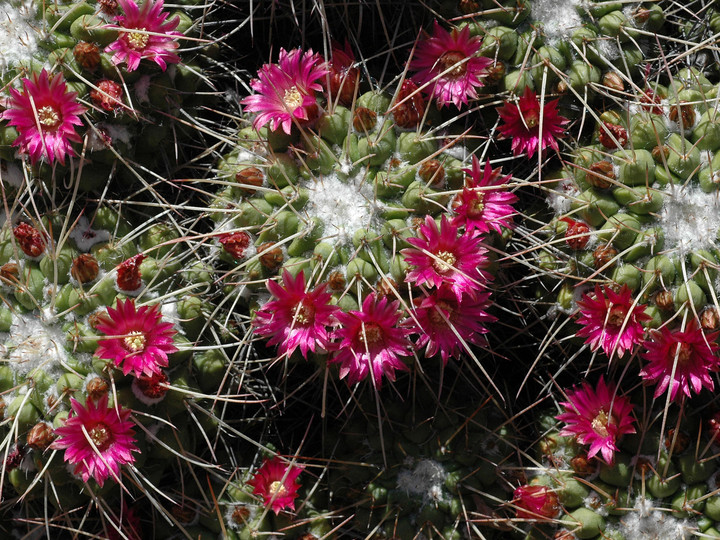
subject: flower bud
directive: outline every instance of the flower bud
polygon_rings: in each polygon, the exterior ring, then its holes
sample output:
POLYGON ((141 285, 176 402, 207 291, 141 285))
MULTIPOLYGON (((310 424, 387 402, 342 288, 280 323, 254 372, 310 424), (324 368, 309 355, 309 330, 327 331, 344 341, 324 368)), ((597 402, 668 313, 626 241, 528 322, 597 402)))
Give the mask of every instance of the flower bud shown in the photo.
POLYGON ((99 266, 97 261, 91 254, 81 254, 73 260, 71 271, 72 277, 82 284, 88 283, 94 280, 98 276, 99 270, 99 266))
POLYGON ((691 104, 680 102, 679 103, 670 105, 669 116, 670 120, 679 124, 686 130, 690 130, 694 125, 696 117, 696 114, 691 104))
POLYGON ((235 173, 235 181, 239 184, 243 192, 247 194, 252 194, 256 191, 254 188, 259 187, 263 185, 264 177, 262 171, 256 167, 247 167, 235 173))
POLYGON ((356 107, 353 116, 353 125, 354 129, 360 132, 368 132, 374 129, 377 121, 377 113, 369 108, 360 107, 356 107))
POLYGON ((20 269, 18 264, 14 262, 8 262, 0 267, 0 281, 4 284, 9 285, 13 285, 17 283, 19 275, 20 269))
POLYGON ((46 248, 46 237, 44 233, 42 233, 28 224, 21 221, 13 230, 13 233, 22 251, 29 257, 36 258, 43 254, 46 248))
POLYGON ((516 506, 517 519, 527 519, 548 520, 554 518, 558 513, 560 507, 557 495, 546 486, 534 485, 524 485, 515 489, 513 498, 516 506))
POLYGON ((599 132, 599 141, 605 148, 610 149, 622 148, 628 143, 628 137, 627 130, 621 126, 604 121, 601 125, 599 132))
POLYGON ((127 259, 118 266, 116 282, 117 286, 121 291, 130 292, 136 291, 142 284, 140 270, 140 265, 145 258, 141 253, 127 259))
POLYGON ((625 87, 623 79, 615 72, 608 71, 603 77, 603 85, 609 88, 620 92, 624 91, 625 87))
POLYGON ((607 189, 613 185, 612 180, 615 180, 614 165, 608 161, 604 160, 593 163, 589 166, 589 172, 587 172, 586 177, 587 182, 597 189, 607 189))
POLYGON ((122 86, 112 80, 104 79, 96 83, 96 88, 90 89, 90 97, 97 106, 108 112, 112 112, 121 108, 123 104, 122 100, 123 92, 122 86))
POLYGON ((95 43, 91 43, 80 41, 75 46, 73 49, 73 54, 76 61, 81 67, 89 71, 92 71, 96 69, 100 62, 100 52, 99 48, 95 43))
POLYGON ((432 159, 424 162, 420 167, 417 173, 424 182, 436 187, 441 185, 445 178, 445 171, 442 164, 437 159, 432 159))
POLYGON ((54 431, 50 423, 40 421, 34 425, 29 432, 27 436, 27 445, 30 447, 39 451, 43 451, 48 448, 55 438, 54 431))
POLYGON ((219 243, 223 246, 224 250, 236 259, 242 259, 246 251, 250 244, 250 235, 242 230, 237 232, 224 234, 219 236, 218 239, 219 243))
POLYGON ((272 242, 267 242, 259 245, 257 249, 259 256, 259 260, 263 267, 264 267, 271 271, 275 271, 282 265, 284 258, 282 250, 279 246, 277 246, 272 242))
POLYGON ((86 387, 86 393, 93 401, 97 401, 109 392, 109 385, 107 381, 100 377, 95 377, 87 382, 86 387))
POLYGON ((402 84, 398 93, 396 103, 392 110, 394 120, 398 127, 409 129, 413 129, 417 127, 421 121, 425 113, 426 105, 420 91, 418 91, 418 87, 413 81, 406 79, 402 84))

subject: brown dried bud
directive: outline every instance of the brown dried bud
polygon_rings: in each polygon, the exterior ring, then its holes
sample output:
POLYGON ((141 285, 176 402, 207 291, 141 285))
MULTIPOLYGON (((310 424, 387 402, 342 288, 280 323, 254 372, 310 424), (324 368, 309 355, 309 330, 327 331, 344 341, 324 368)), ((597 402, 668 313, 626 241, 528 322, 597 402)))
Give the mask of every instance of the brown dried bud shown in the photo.
POLYGON ((424 225, 425 221, 423 218, 419 217, 415 216, 417 217, 412 217, 411 220, 410 225, 413 230, 419 230, 419 228, 423 225, 424 225))
POLYGON ((661 97, 657 94, 651 89, 646 89, 641 96, 639 100, 644 110, 650 112, 654 114, 663 115, 663 110, 661 104, 661 97))
POLYGON ((373 129, 375 126, 377 118, 377 114, 371 109, 363 107, 356 107, 353 116, 353 127, 358 131, 363 132, 367 132, 373 129))
POLYGON ((48 448, 55 438, 54 430, 53 430, 52 425, 46 422, 39 422, 32 427, 27 436, 27 445, 32 448, 40 451, 44 451, 48 448))
POLYGON ((554 454, 558 447, 557 440, 551 437, 544 437, 540 442, 539 448, 543 455, 549 455, 554 454))
POLYGON ((628 137, 627 130, 621 126, 616 124, 612 124, 608 122, 602 122, 599 132, 599 141, 604 147, 608 149, 622 148, 628 143, 628 137))
POLYGON ((86 383, 86 390, 87 394, 93 401, 97 401, 104 396, 108 394, 109 390, 109 386, 108 382, 104 379, 100 377, 95 377, 86 383))
POLYGON ((610 71, 606 73, 603 77, 603 85, 611 89, 621 92, 625 90, 625 86, 624 82, 620 76, 615 72, 610 71))
POLYGON ((674 122, 681 124, 684 129, 690 129, 694 126, 696 114, 692 106, 685 102, 680 102, 680 103, 671 105, 669 112, 669 119, 674 122))
POLYGON ((436 159, 424 161, 424 163, 419 167, 418 174, 425 183, 433 186, 437 186, 441 185, 445 178, 445 171, 443 165, 436 159))
POLYGON ((611 244, 605 244, 597 246, 593 252, 593 256, 594 264, 596 269, 606 269, 611 268, 615 265, 618 252, 611 244))
POLYGON ((666 161, 670 154, 670 147, 663 145, 661 146, 655 146, 651 153, 653 158, 657 163, 661 163, 665 160, 666 161), (664 160, 663 158, 664 155, 664 160))
POLYGON ((608 161, 603 160, 594 163, 590 165, 589 170, 586 175, 587 182, 597 189, 606 189, 612 186, 615 178, 614 168, 613 164, 608 161))
POLYGON ((666 290, 658 293, 655 297, 655 303, 658 308, 664 311, 669 311, 674 309, 674 301, 672 292, 666 290))
POLYGON ((700 316, 700 322, 701 326, 704 330, 711 331, 717 330, 720 326, 720 315, 718 314, 718 310, 714 307, 708 307, 703 310, 700 316))
POLYGON ((108 15, 113 15, 116 13, 118 5, 118 0, 98 0, 98 4, 102 12, 108 15))
POLYGON ((652 12, 648 9, 643 7, 638 7, 632 14, 634 21, 638 24, 644 24, 649 18, 652 12))
POLYGON ((47 240, 45 234, 26 223, 20 222, 13 230, 14 236, 23 252, 28 256, 33 258, 37 258, 45 252, 47 240))
POLYGON ((266 242, 259 245, 257 249, 259 256, 259 260, 262 266, 272 271, 276 270, 283 262, 284 258, 283 253, 281 248, 276 246, 273 242, 266 242))
MULTIPOLYGON (((47 395, 46 400, 47 407, 49 411, 53 411, 57 405, 58 405, 59 401, 56 396, 52 395, 47 395)), ((4 411, 5 406, 4 402, 0 402, 0 410, 4 411)), ((0 414, 0 419, 3 415, 4 414, 0 414)))
POLYGON ((406 79, 402 84, 397 96, 396 104, 392 111, 395 122, 399 127, 407 129, 412 129, 417 127, 425 114, 426 104, 418 87, 411 79, 406 79))
POLYGON ((7 284, 13 285, 18 282, 19 272, 19 264, 12 262, 10 262, 0 266, 0 281, 7 284))
POLYGON ((167 385, 169 380, 166 374, 162 371, 159 373, 155 373, 150 376, 140 376, 135 379, 135 383, 137 387, 143 395, 153 400, 162 399, 168 391, 167 385))
POLYGON ((571 530, 560 530, 554 533, 553 540, 574 540, 576 537, 571 530))
POLYGON ((397 290, 397 284, 395 280, 391 278, 387 277, 382 277, 377 286, 376 292, 379 297, 394 297, 397 290))
POLYGON ((331 290, 340 291, 344 290, 346 286, 346 279, 344 273, 337 271, 331 273, 328 277, 328 285, 331 290))
POLYGON ((675 429, 669 429, 665 438, 664 444, 666 449, 673 454, 678 454, 683 452, 690 446, 690 437, 685 433, 681 431, 676 433, 675 429), (674 444, 672 443, 674 438, 674 444))
POLYGON ((246 167, 235 174, 235 181, 239 184, 241 189, 244 193, 251 194, 255 193, 256 189, 254 188, 262 186, 264 179, 262 171, 256 167, 246 167))
POLYGON ((246 523, 247 520, 250 516, 250 510, 245 506, 238 505, 234 509, 231 515, 231 520, 236 523, 241 525, 246 523))
POLYGON ((71 271, 71 276, 80 283, 83 284, 93 281, 99 275, 99 266, 97 261, 91 254, 81 254, 73 260, 71 271))
POLYGON ((96 44, 80 41, 75 46, 73 49, 73 54, 76 61, 82 68, 91 71, 96 69, 100 62, 100 52, 99 48, 96 44))
POLYGON ((565 94, 567 93, 569 89, 569 85, 563 80, 559 80, 555 86, 556 93, 561 94, 565 94))
POLYGON ((171 508, 171 513, 180 523, 184 524, 188 524, 194 521, 197 514, 197 510, 193 506, 186 504, 182 504, 180 505, 176 505, 171 508))
POLYGON ((587 454, 582 453, 577 455, 570 460, 570 464, 573 469, 577 475, 582 476, 587 476, 591 475, 595 472, 597 468, 597 464, 596 460, 588 459, 587 454))
POLYGON ((485 77, 483 80, 484 83, 489 86, 499 83, 504 77, 506 73, 506 67, 504 63, 497 61, 491 66, 487 68, 485 77))
POLYGON ((13 445, 10 449, 5 460, 4 467, 6 473, 18 467, 22 462, 25 455, 25 448, 17 445, 13 445))
POLYGON ((470 14, 475 13, 481 10, 481 5, 479 1, 475 0, 460 0, 458 7, 461 13, 466 14, 470 14))

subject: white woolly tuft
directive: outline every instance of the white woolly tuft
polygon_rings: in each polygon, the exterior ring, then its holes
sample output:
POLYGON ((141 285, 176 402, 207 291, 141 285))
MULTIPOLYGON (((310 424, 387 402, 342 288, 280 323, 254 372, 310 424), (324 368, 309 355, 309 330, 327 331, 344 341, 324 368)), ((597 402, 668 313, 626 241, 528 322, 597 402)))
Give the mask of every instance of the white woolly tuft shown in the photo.
POLYGON ((37 32, 30 24, 38 24, 34 19, 33 14, 35 9, 33 0, 25 0, 16 7, 7 2, 0 5, 0 73, 4 73, 9 68, 24 62, 29 62, 37 50, 37 32))
POLYGON ((626 538, 636 540, 655 540, 660 539, 689 540, 696 537, 692 531, 697 531, 697 527, 688 520, 680 520, 675 518, 669 513, 654 509, 652 501, 646 499, 638 498, 632 511, 625 516, 615 525, 609 525, 605 532, 616 531, 622 533, 626 538))
POLYGON ((422 459, 417 462, 413 470, 406 469, 399 472, 397 479, 397 488, 406 492, 409 494, 422 496, 424 504, 431 503, 437 501, 442 500, 443 487, 447 474, 444 468, 439 462, 429 459, 422 459))
POLYGON ((582 20, 576 8, 581 5, 581 0, 537 0, 532 3, 531 13, 533 18, 542 24, 544 34, 549 38, 550 42, 561 39, 570 35, 574 29, 582 26, 582 20))
POLYGON ((50 374, 63 372, 62 364, 66 363, 67 357, 65 346, 66 336, 59 327, 49 325, 44 323, 33 316, 25 316, 13 314, 9 337, 5 343, 6 353, 10 367, 17 373, 26 374, 37 368, 41 368, 50 374))
POLYGON ((720 199, 717 193, 711 194, 705 193, 698 187, 688 185, 684 187, 668 186, 665 190, 665 199, 658 224, 665 233, 665 250, 677 250, 684 253, 694 250, 714 247, 720 223, 720 199))
POLYGON ((335 237, 342 241, 351 240, 356 230, 370 228, 373 224, 379 206, 374 199, 374 185, 365 177, 365 171, 361 170, 358 174, 350 177, 346 180, 341 180, 336 173, 330 174, 304 184, 303 186, 312 192, 305 210, 309 218, 318 218, 325 224, 323 237, 335 237))

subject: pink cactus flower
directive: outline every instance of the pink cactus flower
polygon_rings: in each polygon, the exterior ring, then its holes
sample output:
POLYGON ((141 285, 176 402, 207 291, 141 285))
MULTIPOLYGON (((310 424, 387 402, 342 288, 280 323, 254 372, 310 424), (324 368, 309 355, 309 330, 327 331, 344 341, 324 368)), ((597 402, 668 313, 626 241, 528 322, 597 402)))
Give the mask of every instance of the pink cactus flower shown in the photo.
POLYGON ((447 284, 427 294, 424 298, 417 299, 414 312, 415 320, 410 319, 407 323, 412 325, 419 336, 416 345, 418 349, 426 346, 425 357, 432 357, 439 353, 445 366, 451 357, 456 358, 465 350, 463 343, 481 346, 485 343, 484 334, 489 331, 483 324, 497 319, 485 311, 491 304, 489 291, 478 293, 474 298, 464 294, 460 300, 447 284))
POLYGON ((399 325, 399 301, 388 302, 386 296, 378 300, 374 292, 365 297, 361 310, 347 313, 339 312, 336 316, 340 324, 335 336, 341 340, 336 346, 337 352, 330 362, 340 364, 340 379, 347 377, 348 384, 355 384, 363 380, 371 373, 376 387, 381 387, 383 374, 391 381, 395 381, 395 370, 409 370, 399 357, 411 355, 412 345, 408 338, 410 330, 399 325))
POLYGON ((632 291, 625 284, 618 293, 608 286, 595 285, 594 295, 585 294, 578 304, 580 308, 580 316, 577 322, 583 326, 576 334, 581 337, 587 337, 585 343, 590 345, 592 352, 601 348, 607 356, 612 357, 614 353, 621 357, 635 346, 643 341, 644 331, 642 323, 651 320, 650 316, 645 313, 645 305, 639 304, 633 305, 632 291))
POLYGON ((50 75, 44 68, 39 74, 33 73, 30 78, 22 79, 23 88, 22 92, 11 87, 8 107, 0 117, 4 120, 9 120, 8 125, 17 128, 18 136, 12 145, 20 147, 20 152, 28 154, 33 165, 44 157, 52 164, 56 160, 65 165, 65 155, 77 156, 70 143, 80 143, 81 139, 73 127, 82 124, 79 116, 87 110, 77 102, 77 93, 68 91, 62 74, 50 75))
POLYGON ((426 216, 425 224, 419 227, 419 237, 406 240, 414 247, 401 250, 407 263, 416 267, 408 273, 406 280, 418 286, 425 284, 432 286, 439 287, 444 283, 449 285, 459 300, 463 294, 476 295, 478 291, 492 276, 479 268, 487 262, 486 254, 487 249, 483 247, 479 238, 469 233, 458 236, 458 228, 450 223, 443 214, 439 230, 435 220, 430 216, 426 216))
POLYGON ((301 487, 297 479, 301 472, 302 468, 289 465, 277 456, 271 459, 265 459, 262 465, 252 479, 247 482, 252 488, 255 495, 263 497, 265 506, 270 506, 276 515, 284 509, 294 510, 295 499, 298 495, 297 491, 301 487))
POLYGON ((464 27, 461 31, 455 28, 449 32, 442 28, 435 20, 432 35, 427 37, 419 43, 408 69, 418 72, 412 78, 420 86, 426 85, 423 92, 435 97, 439 106, 444 106, 453 103, 458 109, 470 99, 477 99, 476 88, 484 85, 481 80, 487 73, 487 69, 492 63, 491 59, 475 55, 481 47, 481 38, 470 35, 469 27, 464 27))
POLYGON ((519 98, 518 103, 507 103, 496 109, 504 123, 497 127, 503 137, 512 139, 512 149, 516 157, 524 153, 530 158, 538 151, 543 154, 548 147, 559 152, 557 139, 564 136, 565 132, 564 126, 569 122, 568 118, 561 117, 557 109, 559 100, 546 102, 541 110, 540 101, 536 93, 526 86, 523 96, 519 98), (542 117, 542 133, 540 130, 542 117))
POLYGON ((642 356, 649 362, 640 373, 644 380, 658 383, 654 395, 658 397, 669 388, 671 399, 681 398, 684 396, 691 397, 691 388, 696 393, 700 393, 703 388, 713 391, 714 383, 710 373, 718 371, 719 360, 717 354, 718 346, 715 342, 719 333, 715 332, 706 335, 695 321, 691 321, 684 331, 676 330, 671 332, 665 326, 653 333, 651 340, 644 343, 647 350, 642 356))
POLYGON ((516 509, 516 517, 519 519, 534 519, 543 521, 555 518, 558 514, 560 509, 559 500, 557 494, 547 487, 539 485, 523 485, 515 489, 513 499, 516 509))
POLYGON ((89 396, 85 406, 71 397, 71 412, 63 426, 55 429, 55 434, 59 437, 51 445, 52 449, 65 450, 64 460, 75 465, 74 473, 79 475, 86 482, 93 477, 101 488, 108 477, 120 482, 119 466, 133 463, 135 458, 131 453, 140 451, 135 444, 133 422, 128 420, 132 411, 119 407, 108 407, 108 398, 107 394, 99 399, 97 406, 89 396))
POLYGON ((567 392, 568 401, 559 403, 566 411, 555 418, 567 425, 558 433, 562 436, 575 436, 579 444, 589 444, 588 459, 600 453, 604 462, 612 465, 614 458, 614 452, 618 451, 617 442, 624 434, 635 433, 634 420, 632 413, 633 406, 627 397, 616 395, 616 388, 614 384, 606 385, 602 376, 595 390, 585 381, 580 389, 576 387, 567 392))
POLYGON ((107 312, 95 328, 107 335, 106 339, 100 339, 94 356, 113 361, 117 367, 122 367, 123 374, 128 375, 131 371, 137 377, 163 373, 161 368, 168 366, 168 355, 178 350, 173 344, 173 337, 176 333, 171 323, 162 322, 162 316, 159 309, 159 305, 136 307, 133 299, 118 300, 116 309, 108 307, 107 312))
POLYGON ((116 26, 111 27, 119 30, 118 39, 106 47, 105 52, 115 53, 110 60, 116 65, 126 62, 128 71, 136 71, 142 58, 154 61, 164 72, 167 68, 167 63, 176 64, 180 62, 180 57, 173 52, 178 48, 177 37, 182 37, 182 33, 174 31, 180 23, 180 17, 174 17, 171 21, 166 21, 169 14, 163 11, 163 0, 145 0, 141 7, 133 0, 117 0, 125 15, 115 15, 116 26))
POLYGON ((480 168, 479 160, 473 155, 471 169, 462 169, 467 175, 463 191, 456 196, 452 203, 452 207, 456 215, 451 221, 452 225, 458 227, 464 226, 467 232, 477 231, 484 234, 492 230, 501 233, 503 228, 513 228, 512 218, 516 211, 512 206, 518 199, 516 195, 507 191, 507 182, 511 179, 511 174, 501 178, 501 169, 491 169, 489 158, 484 168, 480 168))
POLYGON ((259 113, 253 123, 253 128, 258 129, 269 123, 271 131, 281 127, 285 133, 290 134, 293 123, 305 124, 315 119, 318 113, 318 107, 315 95, 315 91, 322 91, 321 80, 328 73, 328 69, 322 57, 311 50, 304 52, 298 48, 288 52, 281 48, 278 64, 265 64, 258 72, 258 79, 251 81, 251 86, 256 93, 243 99, 241 103, 245 106, 247 111, 259 113))
POLYGON ((325 291, 327 284, 322 284, 307 292, 304 273, 300 271, 295 278, 285 269, 282 277, 283 286, 272 280, 268 280, 267 287, 275 299, 268 302, 257 312, 253 324, 258 335, 270 337, 268 345, 278 345, 278 352, 290 356, 299 346, 302 356, 307 359, 308 351, 314 352, 318 349, 329 350, 330 337, 327 327, 333 323, 335 313, 339 310, 338 306, 330 305, 331 295, 325 291))

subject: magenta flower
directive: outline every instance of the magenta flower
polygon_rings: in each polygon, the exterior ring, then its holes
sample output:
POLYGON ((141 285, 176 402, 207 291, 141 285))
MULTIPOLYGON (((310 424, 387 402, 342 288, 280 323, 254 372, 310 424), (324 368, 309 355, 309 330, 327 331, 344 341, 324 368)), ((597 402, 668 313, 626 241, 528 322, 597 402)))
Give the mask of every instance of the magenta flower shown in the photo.
POLYGON ((578 304, 580 308, 580 316, 577 322, 583 326, 576 334, 581 337, 587 337, 585 343, 590 345, 592 351, 602 348, 605 354, 610 358, 616 352, 619 358, 635 346, 643 341, 644 331, 642 323, 651 320, 650 316, 645 313, 645 305, 633 305, 632 291, 625 284, 618 294, 607 286, 596 285, 594 295, 585 294, 578 304))
POLYGON ((348 384, 354 384, 363 380, 371 372, 376 387, 381 387, 383 374, 391 381, 395 381, 395 369, 408 370, 407 366, 397 357, 402 356, 410 356, 412 345, 407 337, 411 330, 398 326, 399 316, 398 312, 399 301, 388 302, 386 297, 379 299, 372 293, 365 298, 361 310, 347 313, 339 312, 336 316, 341 326, 334 335, 341 340, 336 346, 337 352, 331 363, 340 363, 340 379, 347 377, 348 384))
POLYGON ((450 223, 443 214, 439 230, 435 220, 430 216, 426 216, 425 224, 419 227, 419 237, 406 240, 415 247, 401 250, 407 263, 416 267, 407 274, 406 281, 419 285, 428 284, 439 288, 444 283, 449 284, 459 301, 462 294, 476 295, 476 291, 492 276, 478 268, 487 262, 486 254, 487 249, 483 247, 479 238, 468 232, 458 237, 458 228, 450 223))
POLYGON ((124 301, 118 300, 116 309, 108 307, 107 312, 95 328, 107 335, 107 339, 99 340, 95 356, 114 361, 116 367, 122 366, 123 374, 128 375, 131 371, 137 377, 163 373, 161 368, 168 366, 168 355, 178 350, 173 344, 173 336, 177 333, 172 328, 172 324, 161 322, 162 316, 159 310, 159 305, 145 306, 136 309, 133 298, 124 301))
POLYGON ((695 393, 700 393, 703 387, 713 391, 714 384, 710 373, 717 371, 719 362, 717 355, 718 346, 715 342, 718 336, 718 332, 705 335, 702 329, 692 320, 684 331, 670 331, 665 327, 653 333, 652 340, 645 343, 647 350, 642 356, 650 362, 640 373, 644 380, 658 383, 654 395, 658 397, 669 388, 671 399, 684 396, 691 397, 691 386, 695 393))
POLYGON ((278 345, 278 352, 290 356, 298 346, 305 359, 309 351, 315 352, 316 348, 328 350, 330 338, 327 328, 333 321, 333 316, 340 308, 329 304, 332 295, 325 292, 326 284, 321 284, 312 291, 306 291, 304 272, 299 272, 295 278, 285 269, 282 277, 284 287, 269 279, 266 286, 275 299, 268 302, 257 312, 253 323, 256 333, 263 336, 270 336, 269 345, 278 345))
POLYGON ((626 434, 635 433, 634 420, 632 413, 633 406, 626 397, 616 395, 616 388, 614 384, 607 386, 601 376, 595 390, 585 381, 581 388, 574 388, 567 392, 568 401, 559 403, 565 408, 565 412, 557 416, 557 420, 565 422, 566 426, 558 434, 562 436, 575 436, 579 444, 589 444, 588 458, 592 458, 599 453, 607 464, 612 465, 614 457, 614 452, 618 451, 617 442, 622 435, 626 434))
POLYGON ((126 15, 115 15, 116 26, 111 27, 119 30, 118 39, 105 48, 105 52, 115 53, 112 57, 112 63, 116 65, 126 62, 128 72, 137 69, 141 60, 145 58, 154 61, 165 72, 168 63, 175 64, 180 62, 180 57, 173 52, 178 48, 177 37, 182 37, 182 33, 174 31, 180 23, 179 17, 174 17, 171 21, 166 21, 169 14, 163 11, 163 0, 145 0, 141 7, 133 0, 117 0, 126 15))
POLYGON ((314 92, 323 90, 319 81, 328 73, 327 65, 319 54, 314 54, 311 49, 306 52, 296 49, 288 52, 281 48, 279 56, 279 64, 265 64, 258 72, 258 79, 251 81, 251 86, 257 93, 241 100, 247 111, 259 113, 253 123, 253 128, 258 129, 269 123, 271 131, 281 127, 285 133, 290 134, 293 121, 304 124, 314 119, 319 112, 314 92))
POLYGON ((301 487, 297 479, 302 471, 302 467, 297 467, 286 464, 279 456, 269 459, 264 459, 262 465, 252 479, 247 482, 253 489, 253 494, 263 497, 265 506, 270 506, 276 515, 283 509, 294 510, 294 501, 298 494, 297 490, 301 487))
POLYGON ((481 37, 471 36, 468 25, 461 30, 455 28, 449 32, 444 29, 435 20, 432 34, 418 44, 408 69, 418 72, 412 78, 420 86, 425 85, 424 92, 436 98, 438 105, 443 106, 453 102, 459 110, 462 104, 468 104, 468 98, 477 99, 476 87, 484 86, 480 78, 487 74, 487 69, 492 63, 492 59, 476 56, 481 46, 481 37))
POLYGON ((560 509, 559 498, 550 488, 540 485, 523 485, 515 489, 513 499, 516 509, 516 517, 519 519, 526 519, 549 520, 557 516, 560 509))
POLYGON ((512 205, 518 200, 517 196, 507 191, 507 183, 512 175, 501 177, 501 169, 492 169, 488 160, 482 170, 478 159, 473 154, 472 163, 472 169, 462 169, 467 174, 465 188, 454 199, 452 206, 457 215, 452 219, 452 225, 457 227, 464 226, 467 232, 478 231, 485 234, 491 230, 501 233, 502 227, 512 228, 512 216, 516 213, 512 205))
POLYGON ((529 159, 537 151, 543 154, 549 146, 557 152, 559 147, 556 139, 564 136, 564 127, 570 120, 559 115, 557 108, 559 100, 546 102, 541 111, 540 102, 536 93, 526 86, 523 96, 519 98, 518 103, 507 103, 496 109, 504 123, 497 128, 503 137, 512 139, 512 148, 515 156, 526 153, 529 159), (539 130, 542 117, 542 132, 539 130))
POLYGON ((80 475, 86 483, 92 476, 101 488, 106 479, 112 476, 116 481, 120 481, 119 466, 134 463, 135 458, 131 453, 140 451, 135 444, 133 422, 128 420, 131 411, 123 408, 109 407, 107 394, 99 399, 97 406, 89 396, 85 406, 71 397, 71 412, 63 426, 55 429, 55 434, 59 437, 51 445, 52 449, 65 450, 64 460, 75 465, 74 473, 80 475))
POLYGON ((491 304, 489 292, 478 293, 474 298, 466 294, 460 298, 446 285, 427 294, 424 298, 418 299, 414 313, 416 321, 407 321, 415 327, 419 338, 416 344, 418 349, 426 346, 425 357, 433 357, 439 352, 445 366, 450 357, 458 358, 464 349, 463 343, 479 345, 486 343, 483 335, 489 331, 483 324, 497 319, 485 311, 491 304))
POLYGON ((39 75, 34 73, 28 78, 22 79, 23 89, 22 93, 11 87, 8 107, 2 115, 2 120, 9 120, 8 126, 16 127, 18 135, 12 146, 20 146, 20 152, 28 154, 33 165, 44 156, 51 165, 56 158, 64 166, 66 155, 75 156, 75 152, 71 146, 70 142, 81 143, 81 138, 75 131, 74 126, 82 124, 79 116, 87 110, 77 102, 77 93, 68 91, 62 74, 50 75, 44 68, 39 75))

